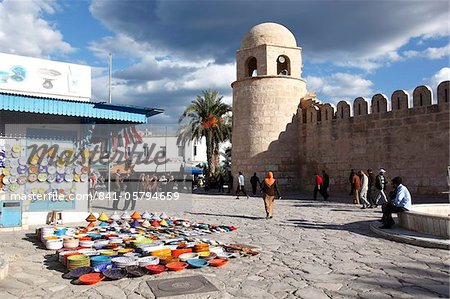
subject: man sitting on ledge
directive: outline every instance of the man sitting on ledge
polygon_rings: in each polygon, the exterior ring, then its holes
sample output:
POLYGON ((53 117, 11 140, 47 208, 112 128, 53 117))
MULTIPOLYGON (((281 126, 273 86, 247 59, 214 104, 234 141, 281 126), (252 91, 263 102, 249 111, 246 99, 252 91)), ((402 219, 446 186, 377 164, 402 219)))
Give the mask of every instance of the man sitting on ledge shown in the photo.
POLYGON ((402 183, 402 177, 396 177, 392 180, 392 184, 394 188, 394 196, 388 203, 384 205, 382 209, 383 215, 383 225, 379 228, 386 229, 390 229, 395 223, 392 217, 392 213, 400 213, 409 210, 411 207, 411 196, 409 191, 402 183))

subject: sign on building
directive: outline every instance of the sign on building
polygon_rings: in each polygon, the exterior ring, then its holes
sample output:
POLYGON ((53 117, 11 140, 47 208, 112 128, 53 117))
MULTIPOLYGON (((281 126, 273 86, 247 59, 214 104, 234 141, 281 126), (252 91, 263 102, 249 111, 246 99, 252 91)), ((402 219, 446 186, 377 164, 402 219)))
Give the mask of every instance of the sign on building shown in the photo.
POLYGON ((55 97, 73 100, 89 101, 91 97, 91 70, 90 66, 59 62, 10 54, 0 53, 0 92, 16 93, 36 96, 49 97, 55 97))

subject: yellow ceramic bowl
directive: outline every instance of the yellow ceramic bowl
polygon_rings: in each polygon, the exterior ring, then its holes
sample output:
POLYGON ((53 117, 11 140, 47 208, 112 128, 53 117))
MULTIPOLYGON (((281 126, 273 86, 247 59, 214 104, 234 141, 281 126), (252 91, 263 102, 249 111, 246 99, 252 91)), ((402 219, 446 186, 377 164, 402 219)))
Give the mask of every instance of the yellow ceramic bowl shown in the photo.
POLYGON ((118 252, 119 254, 123 254, 127 253, 134 252, 134 249, 128 248, 122 248, 124 249, 119 249, 118 252))
POLYGON ((210 254, 210 252, 208 251, 204 251, 200 252, 197 252, 198 256, 201 257, 209 256, 210 254))
POLYGON ((152 256, 159 256, 157 257, 166 256, 170 256, 171 254, 171 249, 169 248, 163 248, 165 249, 161 249, 153 251, 149 254, 152 256))
POLYGON ((111 256, 116 254, 116 252, 112 250, 101 250, 100 253, 102 255, 111 256))

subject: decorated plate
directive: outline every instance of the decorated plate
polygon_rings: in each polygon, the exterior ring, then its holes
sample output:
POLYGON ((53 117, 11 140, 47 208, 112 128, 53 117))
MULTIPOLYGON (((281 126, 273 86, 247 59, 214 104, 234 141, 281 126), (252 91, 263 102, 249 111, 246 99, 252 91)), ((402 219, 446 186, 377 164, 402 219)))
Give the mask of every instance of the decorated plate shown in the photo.
POLYGON ((65 176, 65 180, 68 182, 72 182, 74 178, 74 175, 72 174, 66 174, 65 176))
POLYGON ((61 159, 58 159, 56 163, 57 166, 62 167, 65 165, 65 160, 61 159))
POLYGON ((21 156, 21 152, 11 152, 11 156, 14 158, 17 158, 21 156))
POLYGON ((81 174, 82 172, 82 166, 76 166, 75 169, 75 173, 77 174, 81 174))
POLYGON ((33 182, 37 181, 37 175, 34 173, 33 173, 28 176, 28 180, 29 182, 33 182))
POLYGON ((32 165, 36 165, 39 161, 39 157, 36 155, 34 156, 30 159, 30 164, 32 165))
POLYGON ((60 183, 64 181, 64 174, 57 174, 56 177, 56 182, 60 183))
POLYGON ((8 176, 10 174, 10 170, 11 170, 8 166, 7 168, 3 168, 2 173, 3 175, 8 176))
POLYGON ((55 166, 48 166, 47 171, 49 174, 55 174, 57 170, 55 166))
POLYGON ((21 150, 21 146, 19 145, 15 145, 12 147, 12 151, 15 152, 20 152, 21 150))
POLYGON ((38 172, 41 173, 47 173, 47 168, 48 170, 47 166, 40 165, 38 168, 38 172))
POLYGON ((10 180, 10 176, 6 175, 5 175, 2 180, 3 184, 7 185, 8 184, 10 183, 9 178, 10 180))
POLYGON ((11 163, 12 162, 8 159, 6 160, 4 160, 3 163, 4 167, 10 167, 11 163))
POLYGON ((83 166, 81 170, 82 173, 84 174, 88 174, 89 172, 89 167, 85 166, 83 166))
POLYGON ((65 172, 65 167, 63 166, 59 166, 56 168, 56 172, 59 174, 64 174, 65 172))
POLYGON ((19 165, 17 168, 17 172, 20 174, 25 174, 27 172, 28 168, 26 165, 19 165))
POLYGON ((17 180, 18 184, 20 185, 24 185, 27 181, 27 177, 25 176, 20 176, 17 180))
POLYGON ((6 192, 9 191, 9 184, 7 185, 8 184, 3 184, 2 189, 2 190, 6 192))
POLYGON ((17 181, 17 177, 12 175, 12 176, 9 177, 9 183, 12 184, 16 183, 17 181))
POLYGON ((28 169, 28 172, 32 174, 36 174, 38 171, 38 167, 35 165, 30 165, 28 169))
POLYGON ((41 182, 43 182, 47 180, 48 175, 45 173, 40 173, 38 176, 38 180, 41 182))
POLYGON ((81 178, 80 180, 80 175, 79 174, 75 174, 74 177, 74 181, 76 182, 80 182, 81 178))
POLYGON ((56 181, 56 174, 50 174, 49 176, 48 174, 47 181, 50 183, 52 183, 56 181))
POLYGON ((18 172, 16 167, 10 169, 10 174, 15 176, 18 175, 18 172))
POLYGON ((85 182, 88 181, 89 178, 87 174, 82 174, 80 178, 81 182, 85 182))
POLYGON ((40 165, 45 167, 48 166, 49 162, 45 157, 44 160, 43 158, 40 164, 40 165))
POLYGON ((18 190, 20 187, 18 183, 16 182, 10 185, 10 191, 14 192, 18 190))
POLYGON ((6 152, 10 152, 12 148, 11 145, 7 144, 3 146, 5 147, 2 149, 6 152))
POLYGON ((74 167, 72 166, 67 166, 65 169, 65 173, 68 174, 73 174, 74 170, 74 167))

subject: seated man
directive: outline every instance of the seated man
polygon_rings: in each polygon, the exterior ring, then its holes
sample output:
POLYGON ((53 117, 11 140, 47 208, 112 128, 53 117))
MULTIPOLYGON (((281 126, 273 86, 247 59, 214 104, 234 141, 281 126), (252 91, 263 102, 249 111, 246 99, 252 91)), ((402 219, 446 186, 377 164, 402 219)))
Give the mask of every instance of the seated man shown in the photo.
POLYGON ((402 186, 402 181, 401 177, 396 177, 392 180, 392 184, 394 188, 394 196, 388 203, 384 205, 382 209, 383 213, 383 225, 379 228, 385 229, 389 229, 395 223, 392 217, 392 213, 398 213, 406 211, 411 208, 411 196, 407 188, 403 184, 402 186))

